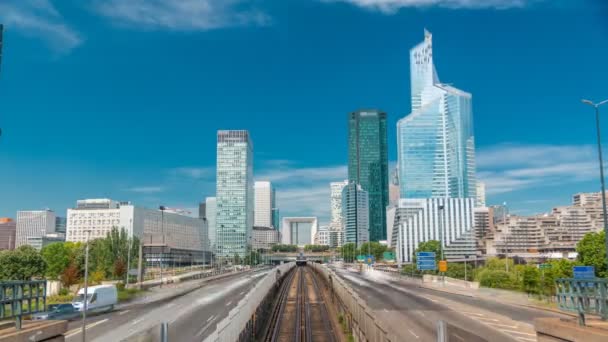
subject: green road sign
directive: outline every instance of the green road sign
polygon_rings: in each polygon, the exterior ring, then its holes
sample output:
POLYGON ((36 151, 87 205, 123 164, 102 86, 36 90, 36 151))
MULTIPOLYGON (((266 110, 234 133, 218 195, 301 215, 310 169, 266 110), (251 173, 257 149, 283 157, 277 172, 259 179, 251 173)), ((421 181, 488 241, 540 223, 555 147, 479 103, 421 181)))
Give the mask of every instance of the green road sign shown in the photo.
POLYGON ((544 269, 549 269, 553 266, 550 264, 544 263, 546 264, 540 264, 538 265, 539 269, 543 270, 544 269))
POLYGON ((357 257, 357 261, 362 263, 366 261, 366 256, 364 255, 358 255, 357 257))
POLYGON ((388 262, 395 261, 395 253, 393 252, 384 252, 383 255, 383 260, 388 262))

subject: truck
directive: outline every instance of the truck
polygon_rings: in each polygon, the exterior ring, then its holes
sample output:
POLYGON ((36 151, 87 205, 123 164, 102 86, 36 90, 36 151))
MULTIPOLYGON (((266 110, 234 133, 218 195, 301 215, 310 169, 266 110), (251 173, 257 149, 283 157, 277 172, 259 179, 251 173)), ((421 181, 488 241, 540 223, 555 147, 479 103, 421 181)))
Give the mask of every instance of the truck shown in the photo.
MULTIPOLYGON (((97 286, 92 286, 87 288, 87 312, 91 311, 96 312, 111 311, 114 309, 114 305, 118 303, 118 295, 116 285, 99 285, 97 286)), ((81 311, 84 309, 84 287, 78 291, 77 295, 73 300, 72 304, 76 310, 81 311)))

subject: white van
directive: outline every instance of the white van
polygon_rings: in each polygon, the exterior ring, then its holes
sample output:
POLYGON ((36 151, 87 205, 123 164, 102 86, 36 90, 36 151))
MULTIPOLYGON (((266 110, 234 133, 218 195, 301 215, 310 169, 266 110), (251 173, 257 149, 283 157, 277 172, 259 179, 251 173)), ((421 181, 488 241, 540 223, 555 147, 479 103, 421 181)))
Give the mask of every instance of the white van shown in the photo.
MULTIPOLYGON (((87 311, 111 311, 118 300, 117 289, 115 285, 100 285, 96 286, 92 286, 87 288, 87 311)), ((82 311, 84 307, 84 288, 81 288, 72 303, 76 310, 82 311)))

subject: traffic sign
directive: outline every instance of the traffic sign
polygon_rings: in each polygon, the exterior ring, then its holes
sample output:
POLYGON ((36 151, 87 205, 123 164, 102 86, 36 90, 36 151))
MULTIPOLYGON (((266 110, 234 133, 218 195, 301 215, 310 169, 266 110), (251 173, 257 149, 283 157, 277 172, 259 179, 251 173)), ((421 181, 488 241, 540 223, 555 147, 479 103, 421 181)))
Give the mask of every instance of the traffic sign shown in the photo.
POLYGON ((395 260, 395 253, 393 252, 388 251, 383 253, 383 258, 385 262, 394 262, 395 260))
POLYGON ((417 252, 417 269, 420 270, 436 270, 436 256, 435 252, 417 252))
POLYGON ((357 257, 357 261, 359 262, 363 262, 362 263, 366 261, 366 256, 364 255, 358 255, 357 257))
POLYGON ((542 270, 547 269, 551 269, 553 265, 545 263, 544 264, 540 264, 539 263, 538 268, 542 270))
POLYGON ((374 263, 375 259, 373 255, 367 255, 366 258, 366 262, 368 265, 372 265, 374 263))
POLYGON ((439 271, 442 272, 447 272, 448 266, 448 265, 447 261, 443 260, 442 260, 440 261, 439 262, 439 271))
POLYGON ((595 279, 595 267, 593 266, 574 266, 573 269, 573 274, 575 279, 595 279))

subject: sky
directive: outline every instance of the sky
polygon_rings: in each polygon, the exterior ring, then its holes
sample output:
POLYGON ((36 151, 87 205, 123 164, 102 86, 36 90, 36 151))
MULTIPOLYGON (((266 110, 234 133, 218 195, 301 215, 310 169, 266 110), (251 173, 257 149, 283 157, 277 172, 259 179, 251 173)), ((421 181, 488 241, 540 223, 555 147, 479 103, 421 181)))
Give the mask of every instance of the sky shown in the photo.
MULTIPOLYGON (((318 216, 323 224, 329 222, 329 182, 346 178, 347 148, 347 113, 362 108, 380 108, 388 113, 389 159, 396 162, 396 121, 410 113, 409 49, 423 40, 424 27, 433 33, 434 59, 441 81, 472 93, 478 177, 486 183, 488 204, 507 203, 513 212, 524 215, 545 212, 558 205, 567 205, 573 193, 599 191, 599 173, 593 108, 581 104, 582 97, 597 101, 608 98, 608 4, 599 0, 361 0, 0 0, 0 23, 6 25, 0 75, 0 216, 15 217, 17 210, 54 209, 60 216, 80 198, 110 198, 147 207, 165 206, 196 211, 197 203, 215 193, 216 130, 221 129, 249 129, 254 145, 254 179, 272 181, 277 189, 277 203, 283 216, 318 216)), ((608 133, 608 118, 602 118, 601 128, 608 133)))

